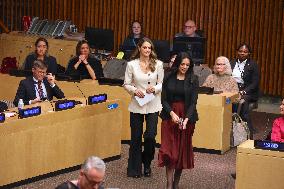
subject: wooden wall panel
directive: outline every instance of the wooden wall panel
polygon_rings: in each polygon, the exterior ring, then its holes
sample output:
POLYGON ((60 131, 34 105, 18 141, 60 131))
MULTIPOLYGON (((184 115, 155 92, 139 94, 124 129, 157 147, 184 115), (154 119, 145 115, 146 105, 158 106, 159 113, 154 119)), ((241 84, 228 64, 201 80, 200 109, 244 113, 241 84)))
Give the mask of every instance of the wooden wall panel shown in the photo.
POLYGON ((102 28, 109 28, 114 30, 115 52, 129 32, 131 20, 140 20, 143 24, 143 31, 149 38, 156 39, 172 40, 175 33, 182 31, 184 21, 190 18, 196 21, 198 28, 204 31, 207 42, 206 55, 205 60, 212 67, 217 56, 224 55, 231 59, 235 57, 237 45, 243 42, 248 42, 253 48, 252 58, 256 60, 260 68, 261 74, 260 86, 263 93, 273 95, 280 95, 284 96, 284 59, 283 55, 284 37, 284 15, 283 10, 284 4, 284 0, 2 0, 0 3, 0 18, 10 30, 21 30, 21 19, 23 15, 39 16, 41 18, 45 18, 54 20, 59 19, 66 19, 71 20, 77 25, 80 32, 87 26, 102 28))

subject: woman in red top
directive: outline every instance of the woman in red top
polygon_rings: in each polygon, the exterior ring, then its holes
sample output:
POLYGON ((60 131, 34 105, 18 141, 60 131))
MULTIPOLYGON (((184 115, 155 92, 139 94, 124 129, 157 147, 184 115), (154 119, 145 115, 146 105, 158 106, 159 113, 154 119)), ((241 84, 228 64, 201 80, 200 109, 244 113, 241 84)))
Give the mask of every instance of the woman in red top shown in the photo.
POLYGON ((284 142, 284 100, 283 98, 282 103, 280 106, 280 113, 282 116, 278 118, 275 120, 274 120, 272 129, 271 140, 275 142, 284 142))

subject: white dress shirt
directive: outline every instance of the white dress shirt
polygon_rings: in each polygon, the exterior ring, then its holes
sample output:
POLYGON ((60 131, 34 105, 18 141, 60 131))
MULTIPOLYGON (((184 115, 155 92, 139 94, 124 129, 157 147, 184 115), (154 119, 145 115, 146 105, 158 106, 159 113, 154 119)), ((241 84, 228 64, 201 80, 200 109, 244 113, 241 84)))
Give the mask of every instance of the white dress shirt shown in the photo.
MULTIPOLYGON (((33 80, 35 81, 34 87, 35 85, 36 97, 39 98, 40 98, 39 94, 38 83, 37 85, 38 81, 39 80, 36 80, 33 76, 33 80)), ((43 81, 42 80, 41 85, 43 93, 43 97, 46 98, 47 98, 47 93, 46 88, 43 81)))
POLYGON ((238 59, 233 70, 232 75, 232 76, 236 81, 238 83, 244 84, 243 78, 242 77, 242 73, 243 75, 245 65, 247 61, 247 59, 245 60, 242 62, 241 63, 238 59))
POLYGON ((164 74, 163 66, 163 62, 162 62, 158 60, 157 59, 155 68, 156 68, 154 72, 149 71, 148 73, 144 73, 141 69, 140 64, 140 59, 137 59, 130 61, 127 65, 125 74, 124 87, 132 97, 131 101, 128 108, 129 111, 135 113, 145 114, 158 112, 162 110, 161 97, 162 85, 164 74), (154 92, 155 97, 153 100, 146 104, 142 106, 139 105, 137 101, 134 97, 135 90, 138 89, 145 93, 149 85, 154 86, 155 90, 155 94, 154 92))

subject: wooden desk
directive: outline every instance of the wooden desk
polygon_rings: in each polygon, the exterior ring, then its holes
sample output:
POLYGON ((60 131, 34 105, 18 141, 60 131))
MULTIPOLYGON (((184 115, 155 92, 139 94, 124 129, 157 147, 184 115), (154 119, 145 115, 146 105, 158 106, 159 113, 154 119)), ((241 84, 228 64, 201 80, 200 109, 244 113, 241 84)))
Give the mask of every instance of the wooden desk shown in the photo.
POLYGON ((205 149, 216 150, 222 153, 230 149, 230 136, 232 124, 232 101, 238 96, 235 94, 216 94, 212 95, 200 94, 198 96, 197 111, 199 116, 199 120, 196 124, 195 131, 193 137, 193 146, 197 148, 203 148, 205 149))
POLYGON ((258 149, 254 149, 254 140, 248 140, 237 147, 236 182, 236 189, 283 189, 284 169, 284 152, 266 150, 258 149))
POLYGON ((81 98, 81 102, 86 105, 87 103, 86 99, 84 95, 79 89, 77 85, 77 83, 73 82, 61 81, 57 81, 56 83, 59 87, 64 93, 66 99, 68 99, 79 98, 77 97, 81 98))
POLYGON ((121 135, 122 119, 121 102, 117 100, 89 106, 79 106, 72 109, 58 112, 48 112, 31 118, 6 120, 4 123, 0 123, 0 177, 0 186, 47 173, 81 164, 88 156, 95 155, 104 158, 114 157, 120 155, 121 151, 121 135), (118 108, 109 110, 108 104, 118 103, 118 108))
MULTIPOLYGON (((121 107, 123 114, 123 119, 121 140, 124 141, 129 141, 130 139, 131 132, 130 127, 130 113, 128 110, 128 106, 130 102, 131 98, 131 97, 126 91, 123 87, 118 86, 100 85, 99 85, 97 81, 88 80, 84 80, 81 82, 77 84, 80 89, 87 97, 91 95, 105 93, 108 95, 108 99, 114 100, 115 99, 120 99, 122 102, 122 107, 121 107)), ((157 134, 156 141, 157 143, 161 143, 161 120, 159 117, 157 128, 157 134)), ((144 121, 144 131, 146 127, 145 122, 144 121)))
MULTIPOLYGON (((232 117, 232 103, 237 95, 231 94, 218 94, 210 95, 200 94, 198 98, 197 109, 199 116, 199 121, 197 122, 195 132, 193 136, 193 146, 197 148, 201 148, 206 149, 215 150, 222 153, 230 149, 230 137, 232 117), (226 102, 226 98, 229 98, 230 100, 226 102)), ((131 99, 130 95, 127 93, 123 87, 103 85, 99 85, 97 81, 89 80, 84 80, 79 83, 60 81, 57 82, 58 85, 62 90, 65 94, 66 98, 72 98, 76 97, 83 98, 93 95, 102 93, 106 93, 109 100, 121 99, 121 109, 123 113, 122 124, 122 133, 121 140, 126 141, 130 141, 130 117, 128 109, 128 105, 131 99)), ((161 140, 161 119, 159 117, 158 123, 157 132, 157 136, 156 140, 159 144, 161 140)))
POLYGON ((77 84, 80 89, 84 94, 87 98, 92 95, 106 93, 108 97, 109 100, 120 99, 121 101, 121 109, 123 113, 122 123, 122 131, 121 140, 125 140, 129 141, 130 139, 130 114, 128 110, 128 105, 130 102, 131 98, 129 94, 127 93, 123 87, 116 86, 100 85, 99 85, 97 81, 89 80, 83 80, 82 82, 78 83, 77 84))

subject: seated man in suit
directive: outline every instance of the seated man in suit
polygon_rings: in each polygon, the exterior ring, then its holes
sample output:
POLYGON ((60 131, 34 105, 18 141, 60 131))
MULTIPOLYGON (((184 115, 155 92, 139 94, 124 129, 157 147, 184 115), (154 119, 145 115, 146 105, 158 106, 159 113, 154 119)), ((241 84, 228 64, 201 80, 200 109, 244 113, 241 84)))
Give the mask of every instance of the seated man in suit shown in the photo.
POLYGON ((184 24, 183 32, 181 33, 179 33, 175 34, 175 37, 201 37, 195 32, 197 29, 195 22, 192 20, 187 20, 184 24))
POLYGON ((46 73, 47 69, 47 65, 43 63, 43 62, 39 60, 35 60, 33 64, 32 70, 33 76, 20 81, 20 82, 14 101, 14 105, 17 106, 19 99, 23 99, 23 101, 25 105, 32 104, 42 101, 46 99, 48 100, 52 100, 54 95, 57 99, 65 98, 64 94, 55 83, 55 77, 50 73, 46 73))
POLYGON ((106 168, 104 161, 100 159, 101 158, 94 156, 90 156, 84 163, 81 168, 78 179, 77 180, 67 181, 61 184, 54 189, 90 189, 88 188, 97 189, 103 189, 103 180, 105 176, 105 166, 106 168))

